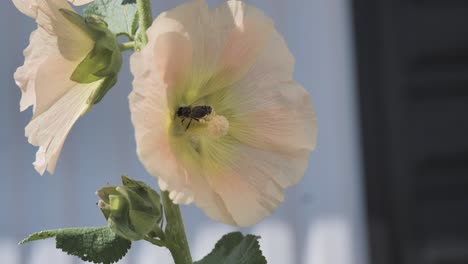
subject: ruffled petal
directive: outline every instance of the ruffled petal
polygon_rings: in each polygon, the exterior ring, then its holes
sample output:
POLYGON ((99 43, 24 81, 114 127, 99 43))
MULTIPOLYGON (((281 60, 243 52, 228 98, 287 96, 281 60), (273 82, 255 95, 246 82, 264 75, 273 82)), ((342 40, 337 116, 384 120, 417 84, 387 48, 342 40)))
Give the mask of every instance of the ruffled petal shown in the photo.
POLYGON ((37 16, 37 0, 13 0, 13 3, 18 10, 24 14, 33 18, 36 18, 37 16))
POLYGON ((43 174, 46 169, 53 175, 57 160, 67 135, 75 122, 89 107, 88 100, 92 93, 98 88, 102 81, 89 84, 77 84, 52 105, 47 111, 36 117, 28 124, 25 130, 25 134, 30 144, 40 147, 36 155, 36 160, 33 164, 38 173, 43 174))
POLYGON ((273 23, 269 17, 265 16, 263 12, 255 7, 249 6, 240 1, 228 1, 219 5, 214 12, 212 24, 217 26, 216 31, 222 42, 222 47, 218 59, 215 72, 209 85, 202 88, 201 95, 211 94, 214 90, 224 88, 236 82, 245 75, 256 61, 265 48, 269 41, 274 30, 273 23))
POLYGON ((24 51, 25 62, 23 66, 19 67, 15 72, 14 77, 16 84, 20 87, 22 94, 20 105, 20 110, 23 111, 30 106, 35 104, 36 97, 35 96, 35 84, 38 68, 46 60, 48 56, 59 53, 56 44, 56 40, 48 35, 48 33, 41 28, 39 28, 32 32, 30 38, 30 44, 24 51))

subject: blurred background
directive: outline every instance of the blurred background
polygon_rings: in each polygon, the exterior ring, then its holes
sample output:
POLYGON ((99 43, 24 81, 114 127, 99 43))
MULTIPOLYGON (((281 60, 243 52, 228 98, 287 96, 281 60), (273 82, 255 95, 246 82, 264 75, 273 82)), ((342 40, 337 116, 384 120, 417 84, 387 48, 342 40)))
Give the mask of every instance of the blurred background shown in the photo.
POLYGON ((400 0, 385 0, 379 1, 353 0, 354 32, 359 102, 359 117, 361 121, 363 164, 369 240, 372 263, 385 264, 403 263, 414 264, 468 264, 468 125, 468 26, 468 6, 466 1, 400 0))
MULTIPOLYGON (((272 17, 296 58, 295 79, 309 91, 317 113, 319 129, 318 146, 311 156, 307 173, 300 184, 287 191, 285 201, 272 216, 254 227, 239 230, 262 236, 261 246, 270 264, 468 264, 468 26, 468 5, 466 1, 404 0, 273 0, 255 1, 246 1, 260 8, 272 17)), ((122 173, 157 186, 137 159, 127 99, 131 86, 127 52, 119 82, 98 105, 76 123, 66 141, 54 175, 39 176, 32 167, 36 149, 27 143, 23 130, 31 117, 30 110, 19 113, 20 92, 13 80, 14 70, 23 63, 22 51, 27 45, 30 32, 36 28, 34 22, 18 12, 10 1, 0 3, 0 23, 4 32, 0 37, 0 127, 0 165, 2 172, 0 187, 0 264, 84 263, 55 249, 53 239, 20 246, 16 243, 33 232, 61 227, 100 226, 105 224, 96 204, 95 191, 105 184, 117 184, 122 173)), ((194 258, 198 260, 209 252, 222 234, 239 229, 211 221, 196 206, 183 206, 182 210, 194 258)), ((134 243, 133 250, 119 263, 172 263, 169 253, 144 243, 134 243)), ((175 0, 153 0, 153 15, 187 1, 175 0)), ((221 2, 213 0, 209 2, 212 7, 221 2)))

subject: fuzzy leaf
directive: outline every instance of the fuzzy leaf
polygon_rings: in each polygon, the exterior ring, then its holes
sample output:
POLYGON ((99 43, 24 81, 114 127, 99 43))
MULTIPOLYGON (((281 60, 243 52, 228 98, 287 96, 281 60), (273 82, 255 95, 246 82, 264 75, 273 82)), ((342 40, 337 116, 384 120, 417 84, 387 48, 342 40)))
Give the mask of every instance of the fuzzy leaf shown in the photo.
POLYGON ((33 234, 19 243, 22 244, 37 240, 45 239, 55 237, 56 239, 56 247, 67 253, 78 257, 85 261, 89 261, 95 263, 103 263, 108 264, 116 262, 126 255, 131 246, 131 242, 118 236, 107 227, 100 227, 98 228, 72 228, 53 230, 44 231, 33 234))
POLYGON ((213 251, 201 260, 193 263, 196 264, 267 264, 265 257, 262 254, 258 241, 260 237, 252 235, 245 236, 238 232, 233 232, 224 236, 217 242, 213 251))
POLYGON ((107 22, 109 30, 115 34, 120 35, 124 34, 133 37, 134 35, 134 22, 137 11, 136 5, 135 1, 127 0, 96 0, 85 8, 84 13, 86 17, 93 16, 99 16, 107 22))

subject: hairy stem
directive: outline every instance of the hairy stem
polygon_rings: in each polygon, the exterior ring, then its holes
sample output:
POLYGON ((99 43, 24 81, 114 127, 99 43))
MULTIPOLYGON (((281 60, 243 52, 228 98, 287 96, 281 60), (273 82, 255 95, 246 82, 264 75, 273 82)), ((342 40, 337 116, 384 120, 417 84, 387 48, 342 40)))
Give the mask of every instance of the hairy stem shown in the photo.
POLYGON ((166 246, 170 251, 176 264, 192 264, 192 260, 188 243, 180 210, 178 205, 174 204, 169 197, 169 193, 165 190, 161 195, 164 208, 165 215, 167 222, 165 230, 166 238, 165 237, 166 246))
POLYGON ((147 35, 146 34, 146 30, 151 26, 152 22, 152 16, 151 5, 150 0, 136 0, 139 19, 139 33, 137 37, 138 42, 137 40, 136 50, 140 50, 145 46, 148 41, 147 35))
POLYGON ((119 44, 120 51, 123 51, 130 50, 134 49, 135 45, 135 42, 131 41, 132 42, 127 42, 119 44))

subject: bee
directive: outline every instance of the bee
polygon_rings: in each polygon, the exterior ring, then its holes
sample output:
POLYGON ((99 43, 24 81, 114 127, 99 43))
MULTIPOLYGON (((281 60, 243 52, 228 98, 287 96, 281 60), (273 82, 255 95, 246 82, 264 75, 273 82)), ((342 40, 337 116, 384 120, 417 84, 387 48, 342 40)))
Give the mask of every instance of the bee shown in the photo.
POLYGON ((193 120, 195 120, 198 122, 203 118, 211 114, 212 112, 212 107, 210 106, 202 105, 200 106, 182 106, 177 109, 176 113, 176 117, 182 118, 181 119, 181 123, 183 124, 186 119, 190 119, 188 125, 187 125, 185 130, 188 130, 193 120))

